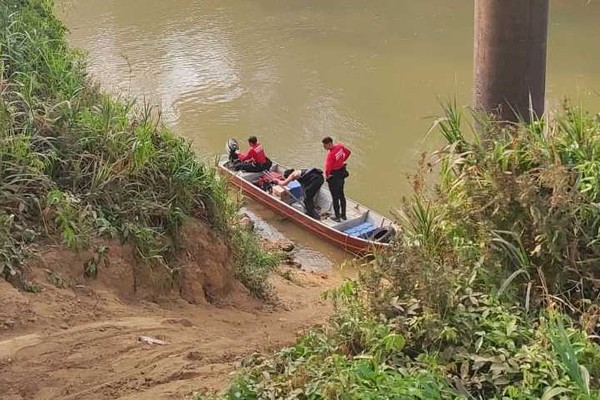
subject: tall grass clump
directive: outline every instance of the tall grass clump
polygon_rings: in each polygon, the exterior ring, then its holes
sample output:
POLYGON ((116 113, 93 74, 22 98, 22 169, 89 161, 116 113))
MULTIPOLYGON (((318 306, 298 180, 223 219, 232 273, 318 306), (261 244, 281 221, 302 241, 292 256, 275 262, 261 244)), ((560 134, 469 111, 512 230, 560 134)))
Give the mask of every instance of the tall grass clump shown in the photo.
MULTIPOLYGON (((254 268, 264 281, 266 271, 274 262, 262 253, 255 238, 246 234, 242 244, 239 232, 233 228, 237 215, 237 203, 228 195, 226 186, 215 175, 215 170, 198 159, 187 142, 168 133, 150 107, 115 98, 103 93, 86 77, 84 56, 66 46, 66 29, 52 13, 53 0, 6 0, 0 5, 0 271, 7 277, 17 276, 27 248, 32 241, 43 237, 60 238, 63 243, 76 250, 86 249, 98 236, 112 236, 132 243, 140 259, 157 273, 176 276, 173 262, 179 231, 186 219, 192 217, 205 221, 233 246, 236 253, 244 259, 242 279, 254 268)), ((256 294, 263 295, 267 287, 253 282, 249 285, 256 294)))
MULTIPOLYGON (((421 170, 414 179, 416 192, 401 210, 406 241, 398 247, 397 258, 405 261, 386 262, 388 272, 396 276, 396 281, 411 290, 416 283, 425 292, 434 287, 437 293, 451 293, 450 289, 440 291, 439 280, 447 282, 451 286, 457 282, 466 282, 476 272, 480 278, 475 284, 498 287, 508 280, 513 284, 500 291, 504 295, 514 294, 532 309, 542 306, 555 306, 577 317, 596 313, 600 294, 598 261, 600 254, 600 182, 597 168, 600 164, 600 117, 566 105, 564 111, 553 120, 539 120, 529 124, 510 125, 481 121, 481 131, 473 132, 474 140, 466 141, 463 136, 449 142, 447 147, 433 155, 426 164, 437 173, 438 184, 430 191, 424 183, 428 171, 421 170), (433 286, 426 285, 422 274, 435 270, 437 282, 432 281, 433 286), (427 259, 429 268, 415 267, 427 259), (428 220, 435 220, 435 230, 427 224, 428 220)), ((455 126, 459 120, 456 111, 451 111, 441 126, 455 126)), ((452 303, 436 301, 431 304, 443 307, 452 303)), ((589 327, 593 331, 599 327, 589 327)))
POLYGON ((331 294, 337 311, 329 324, 305 335, 295 345, 272 356, 250 358, 224 397, 230 399, 400 399, 600 399, 600 246, 600 169, 600 117, 567 105, 556 116, 526 124, 505 124, 476 115, 477 129, 467 129, 466 119, 454 105, 449 105, 435 125, 448 142, 441 150, 422 158, 416 173, 410 177, 414 193, 400 203, 396 218, 403 231, 390 252, 376 255, 356 281, 350 281, 331 294))

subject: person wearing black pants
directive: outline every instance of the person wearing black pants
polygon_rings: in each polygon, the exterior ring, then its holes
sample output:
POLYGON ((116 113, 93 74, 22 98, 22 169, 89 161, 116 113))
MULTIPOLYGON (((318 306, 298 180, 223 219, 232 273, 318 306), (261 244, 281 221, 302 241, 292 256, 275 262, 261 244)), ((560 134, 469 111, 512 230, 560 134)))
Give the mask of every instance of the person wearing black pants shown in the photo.
POLYGON ((249 147, 250 147, 247 153, 242 153, 238 151, 237 144, 229 148, 229 156, 233 169, 237 171, 254 172, 269 171, 272 165, 271 160, 267 157, 263 148, 255 136, 251 136, 248 140, 249 147))
POLYGON ((333 202, 333 206, 335 215, 332 219, 337 222, 347 219, 346 212, 346 201, 344 191, 345 180, 349 175, 346 166, 346 162, 352 151, 342 144, 338 143, 334 144, 332 137, 326 137, 322 140, 323 148, 328 152, 325 164, 325 177, 328 183, 333 202))
POLYGON ((320 220, 320 215, 316 212, 314 200, 316 196, 324 182, 324 177, 322 171, 318 169, 313 169, 313 172, 310 173, 303 177, 302 176, 297 180, 301 185, 303 191, 304 201, 306 213, 310 216, 315 219, 320 220))
POLYGON ((342 169, 334 170, 331 175, 327 180, 333 203, 333 207, 336 218, 346 220, 346 200, 344 190, 345 180, 348 174, 345 165, 342 169))
POLYGON ((309 169, 296 170, 290 169, 285 171, 283 175, 284 179, 274 181, 281 186, 285 186, 291 181, 296 180, 300 183, 303 193, 305 209, 306 214, 315 219, 320 221, 320 217, 315 208, 315 198, 324 182, 323 171, 317 168, 311 168, 309 169))

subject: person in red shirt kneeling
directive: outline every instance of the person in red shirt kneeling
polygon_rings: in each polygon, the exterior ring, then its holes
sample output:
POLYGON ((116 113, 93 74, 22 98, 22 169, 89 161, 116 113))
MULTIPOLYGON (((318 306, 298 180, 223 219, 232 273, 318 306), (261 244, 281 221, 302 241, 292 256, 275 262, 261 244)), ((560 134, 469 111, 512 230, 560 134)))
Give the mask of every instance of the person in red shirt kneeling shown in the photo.
POLYGON ((346 200, 344 190, 345 180, 349 175, 346 166, 346 162, 352 152, 341 143, 334 144, 332 137, 325 137, 322 141, 324 149, 328 151, 325 166, 325 178, 328 184, 332 197, 335 216, 333 220, 337 222, 347 219, 346 212, 346 200))
POLYGON ((235 161, 234 167, 235 170, 249 172, 258 172, 267 171, 271 168, 272 164, 271 160, 267 157, 261 144, 260 144, 255 136, 250 136, 248 142, 250 147, 247 153, 236 152, 232 155, 235 161))

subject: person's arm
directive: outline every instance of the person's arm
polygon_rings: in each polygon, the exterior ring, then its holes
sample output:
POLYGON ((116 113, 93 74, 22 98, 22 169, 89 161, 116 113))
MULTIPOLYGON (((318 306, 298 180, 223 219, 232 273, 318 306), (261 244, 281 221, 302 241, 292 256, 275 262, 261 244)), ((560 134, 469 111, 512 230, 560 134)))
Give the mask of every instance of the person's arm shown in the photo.
POLYGON ((301 172, 295 171, 292 173, 284 180, 277 179, 275 182, 279 185, 281 186, 285 186, 292 181, 296 179, 300 173, 301 172))
POLYGON ((327 155, 326 160, 324 174, 325 172, 325 178, 327 178, 331 176, 333 161, 333 156, 331 150, 327 155))
POLYGON ((242 161, 250 160, 254 158, 255 152, 254 153, 254 148, 251 147, 248 151, 247 153, 238 153, 238 159, 242 161))
POLYGON ((343 146, 343 150, 345 155, 345 159, 344 161, 348 159, 352 153, 350 149, 345 146, 343 146))

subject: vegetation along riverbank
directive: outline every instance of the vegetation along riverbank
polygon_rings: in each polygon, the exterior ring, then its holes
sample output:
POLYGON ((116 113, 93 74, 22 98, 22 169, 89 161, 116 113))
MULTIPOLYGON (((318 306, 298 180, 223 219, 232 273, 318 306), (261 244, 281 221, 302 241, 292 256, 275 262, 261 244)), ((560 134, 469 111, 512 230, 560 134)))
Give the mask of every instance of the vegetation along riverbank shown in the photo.
POLYGON ((310 276, 300 287, 278 279, 274 282, 290 310, 263 311, 271 290, 268 277, 280 258, 262 249, 253 233, 239 227, 237 201, 184 141, 167 132, 149 107, 105 95, 85 74, 85 57, 67 47, 64 26, 52 15, 52 0, 6 0, 0 4, 0 271, 9 283, 1 282, 0 387, 13 399, 42 398, 172 398, 223 387, 234 360, 241 359, 242 369, 223 394, 197 394, 195 398, 264 399, 596 399, 600 397, 600 207, 600 116, 568 105, 553 117, 528 123, 502 124, 478 117, 478 131, 473 131, 454 104, 436 124, 448 145, 424 158, 411 180, 414 192, 407 200, 397 199, 402 236, 392 251, 367 262, 361 276, 327 292, 336 310, 328 323, 311 329, 283 351, 297 332, 329 315, 310 276), (199 308, 198 304, 231 305, 239 309, 199 308))
POLYGON ((66 30, 53 15, 51 1, 13 1, 3 2, 0 6, 1 89, 0 120, 0 270, 6 278, 18 285, 27 288, 22 266, 28 256, 31 244, 49 240, 57 241, 74 250, 91 250, 94 254, 85 271, 88 276, 95 276, 106 247, 97 241, 102 238, 118 239, 134 247, 136 256, 144 266, 142 273, 155 283, 171 287, 179 285, 181 269, 177 268, 178 246, 183 226, 192 218, 210 227, 232 249, 236 276, 258 297, 266 296, 265 278, 278 260, 260 250, 253 234, 236 228, 237 204, 215 176, 215 170, 198 159, 187 143, 168 132, 147 105, 116 99, 105 94, 85 75, 85 59, 81 54, 68 48, 65 38, 66 30))
POLYGON ((271 351, 289 343, 302 328, 321 322, 331 311, 320 299, 322 278, 289 270, 284 277, 269 274, 279 262, 278 253, 264 251, 254 233, 239 226, 237 201, 216 177, 213 168, 200 161, 187 143, 168 132, 147 106, 108 96, 86 76, 84 55, 67 48, 65 27, 52 15, 52 0, 8 0, 0 3, 0 211, 0 286, 0 398, 11 399, 181 398, 198 388, 215 389, 222 387, 236 359, 256 351, 271 351))
POLYGON ((391 254, 381 255, 368 265, 359 279, 330 292, 336 311, 329 324, 302 337, 296 344, 269 357, 258 356, 247 359, 243 371, 224 397, 231 399, 264 399, 271 398, 322 399, 594 399, 600 398, 600 334, 598 231, 600 218, 598 182, 600 116, 566 105, 563 111, 551 119, 510 125, 480 119, 481 130, 474 132, 465 125, 464 116, 453 106, 445 108, 445 117, 437 121, 437 129, 447 140, 447 146, 423 160, 412 180, 414 195, 404 201, 398 215, 404 235, 391 254), (432 176, 436 184, 427 183, 432 176))

